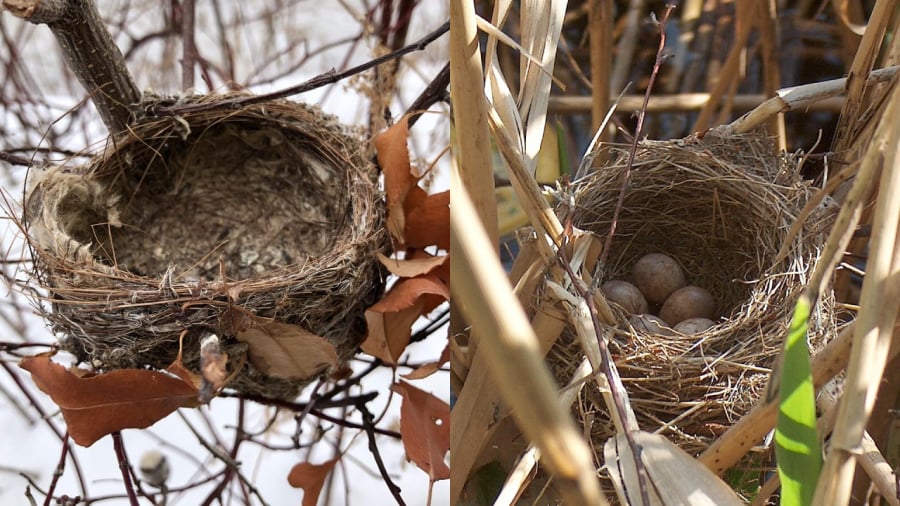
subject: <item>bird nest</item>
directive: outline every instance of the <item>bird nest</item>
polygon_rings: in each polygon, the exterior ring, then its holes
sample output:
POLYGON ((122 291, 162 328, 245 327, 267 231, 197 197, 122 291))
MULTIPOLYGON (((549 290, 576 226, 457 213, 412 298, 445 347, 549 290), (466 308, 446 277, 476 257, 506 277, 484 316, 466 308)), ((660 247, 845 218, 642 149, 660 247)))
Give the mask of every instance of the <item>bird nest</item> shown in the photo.
MULTIPOLYGON (((788 239, 788 232, 815 188, 800 179, 797 160, 773 155, 770 139, 757 135, 723 136, 713 131, 703 137, 664 142, 646 141, 639 143, 606 265, 600 267, 600 283, 614 279, 630 280, 633 264, 647 253, 665 253, 682 265, 689 284, 705 287, 717 300, 717 325, 693 335, 670 332, 666 336, 632 328, 623 311, 616 311, 622 322, 612 330, 611 350, 642 430, 663 432, 689 453, 698 453, 753 406, 759 398, 787 330, 794 304, 821 251, 836 204, 822 205, 806 220, 798 236, 788 239), (791 241, 788 257, 780 261, 775 257, 785 240, 791 241)), ((623 181, 628 149, 614 147, 612 161, 576 186, 573 219, 576 227, 607 237, 623 181)), ((572 331, 567 331, 551 351, 550 360, 560 381, 566 382, 583 356, 572 331)), ((832 298, 825 295, 810 323, 809 338, 814 348, 822 346, 836 329, 832 298)), ((586 389, 594 440, 601 443, 615 433, 595 385, 586 389)))
MULTIPOLYGON (((182 335, 185 365, 196 371, 199 367, 199 339, 207 332, 216 333, 231 357, 244 356, 246 345, 233 339, 235 331, 222 314, 235 307, 257 316, 303 327, 330 342, 340 360, 351 358, 366 333, 364 312, 383 292, 384 275, 374 253, 384 247, 383 208, 377 186, 377 172, 359 141, 333 118, 312 107, 287 101, 275 101, 255 105, 186 111, 174 117, 156 117, 144 111, 126 135, 115 137, 83 167, 54 167, 29 177, 25 206, 26 233, 34 254, 36 280, 50 304, 43 313, 65 349, 100 371, 125 368, 164 368, 175 360, 182 335)), ((266 376, 246 361, 231 360, 229 368, 239 368, 229 386, 242 393, 289 399, 314 378, 266 376)), ((236 95, 183 98, 146 97, 141 111, 160 106, 227 101, 236 95)))

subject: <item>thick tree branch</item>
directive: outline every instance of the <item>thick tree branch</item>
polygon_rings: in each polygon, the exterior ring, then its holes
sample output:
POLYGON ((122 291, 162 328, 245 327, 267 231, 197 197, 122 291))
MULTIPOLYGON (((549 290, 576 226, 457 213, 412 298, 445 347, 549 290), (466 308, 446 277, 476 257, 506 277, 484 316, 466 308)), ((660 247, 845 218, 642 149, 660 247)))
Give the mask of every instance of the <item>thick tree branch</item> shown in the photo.
POLYGON ((140 93, 126 67, 124 58, 102 21, 93 0, 2 0, 2 5, 13 14, 35 24, 47 24, 61 46, 67 64, 90 95, 102 119, 111 133, 121 132, 131 121, 130 105, 137 103, 140 99, 140 93))

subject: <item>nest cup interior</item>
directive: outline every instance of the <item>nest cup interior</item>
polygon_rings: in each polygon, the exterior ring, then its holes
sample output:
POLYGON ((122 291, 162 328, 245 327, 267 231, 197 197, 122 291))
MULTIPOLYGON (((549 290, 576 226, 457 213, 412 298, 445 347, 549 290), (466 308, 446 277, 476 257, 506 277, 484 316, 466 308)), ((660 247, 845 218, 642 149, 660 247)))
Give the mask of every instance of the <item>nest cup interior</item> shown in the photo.
MULTIPOLYGON (((382 210, 379 203, 375 172, 360 143, 331 117, 305 105, 282 101, 235 110, 206 111, 173 118, 147 118, 136 125, 129 136, 111 143, 84 168, 52 170, 31 180, 25 209, 30 239, 35 248, 40 282, 52 294, 53 310, 45 315, 63 337, 64 347, 101 368, 164 367, 176 357, 179 333, 189 329, 185 358, 189 366, 197 360, 196 344, 198 329, 212 330, 227 338, 230 330, 220 320, 221 313, 232 303, 261 316, 300 325, 332 342, 342 360, 352 355, 365 334, 363 312, 383 291, 383 275, 373 252, 383 247, 382 210)), ((309 379, 294 381, 264 377, 247 365, 248 373, 239 375, 231 386, 241 391, 288 398, 309 379)))
POLYGON ((224 121, 189 134, 186 139, 171 139, 158 156, 147 150, 135 154, 133 167, 122 167, 114 160, 103 170, 122 196, 120 221, 123 225, 114 227, 102 222, 71 232, 77 238, 96 245, 95 256, 104 263, 143 276, 157 276, 169 271, 176 281, 216 280, 220 277, 219 260, 224 260, 224 274, 237 280, 261 276, 324 254, 342 238, 335 234, 344 231, 348 207, 347 176, 334 169, 342 161, 327 158, 328 154, 292 132, 268 125, 224 121))
MULTIPOLYGON (((793 162, 774 157, 765 138, 751 136, 720 138, 711 133, 706 138, 664 142, 644 141, 638 148, 606 265, 599 271, 603 282, 614 279, 630 280, 633 264, 646 253, 664 253, 674 258, 684 269, 688 283, 708 289, 717 301, 717 325, 698 334, 667 336, 638 332, 623 321, 614 331, 613 353, 641 427, 652 431, 665 426, 664 432, 689 452, 701 451, 709 441, 753 406, 766 382, 768 368, 780 348, 795 296, 818 253, 826 213, 815 213, 791 247, 788 258, 776 264, 776 254, 813 189, 798 179, 793 162)), ((620 192, 627 153, 623 147, 610 165, 599 169, 577 187, 575 198, 574 225, 606 239, 620 192)), ((550 353, 560 382, 567 382, 582 353, 570 331, 550 353)), ((596 416, 604 422, 593 425, 597 441, 604 441, 614 432, 598 392, 588 393, 598 405, 596 416)), ((823 305, 824 317, 811 325, 810 336, 814 344, 821 344, 824 334, 834 326, 827 300, 823 305)))

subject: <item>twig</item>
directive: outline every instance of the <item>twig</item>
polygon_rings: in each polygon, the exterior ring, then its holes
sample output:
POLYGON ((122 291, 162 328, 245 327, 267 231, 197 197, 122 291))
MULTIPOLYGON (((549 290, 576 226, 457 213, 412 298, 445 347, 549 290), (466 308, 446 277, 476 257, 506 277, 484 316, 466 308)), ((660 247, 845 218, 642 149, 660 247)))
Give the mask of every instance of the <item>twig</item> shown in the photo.
POLYGON ((374 416, 365 404, 359 404, 357 407, 360 411, 364 420, 363 427, 367 435, 369 449, 372 454, 379 471, 384 481, 398 505, 406 506, 400 494, 401 490, 392 480, 386 468, 377 445, 375 434, 374 416))
POLYGON ((316 382, 310 395, 310 399, 304 408, 294 417, 296 425, 295 432, 292 437, 292 441, 297 449, 301 447, 299 439, 302 433, 302 425, 303 421, 310 412, 318 399, 318 392, 324 383, 325 382, 321 379, 316 382))
MULTIPOLYGON (((64 444, 68 444, 66 435, 55 426, 50 417, 40 405, 37 400, 25 386, 17 374, 12 369, 10 365, 4 361, 0 361, 0 365, 9 375, 32 405, 43 420, 45 420, 48 426, 51 430, 60 440, 64 444)), ((73 453, 70 456, 77 478, 82 495, 87 495, 87 488, 82 469, 80 464, 73 453)))
POLYGON ((626 191, 638 145, 642 132, 647 107, 657 75, 662 64, 667 58, 664 54, 666 38, 665 26, 670 14, 675 7, 675 3, 668 3, 662 17, 658 22, 658 28, 660 37, 658 49, 645 94, 643 103, 638 115, 635 133, 623 175, 621 187, 607 237, 598 263, 601 267, 605 266, 617 225, 618 219, 622 210, 626 191))
POLYGON ((120 430, 112 433, 114 447, 126 491, 131 506, 137 506, 139 505, 131 478, 130 467, 123 443, 120 430))
POLYGON ((54 0, 23 0, 15 2, 4 0, 3 5, 15 15, 35 24, 46 23, 53 33, 61 47, 67 64, 87 91, 110 133, 121 132, 130 123, 132 115, 129 106, 139 102, 141 94, 126 67, 124 57, 105 26, 93 1, 89 0, 74 1, 54 0))
POLYGON ((237 109, 247 106, 284 98, 309 91, 329 84, 333 84, 346 78, 365 71, 415 51, 421 51, 449 30, 449 21, 418 41, 402 48, 339 73, 332 69, 298 85, 274 92, 260 95, 214 102, 193 104, 178 105, 153 108, 149 112, 161 116, 167 116, 226 108, 237 109))
MULTIPOLYGON (((309 403, 301 403, 282 400, 251 394, 239 394, 227 392, 222 392, 217 397, 228 397, 252 401, 260 404, 273 406, 300 412, 306 410, 309 403)), ((324 409, 335 408, 355 405, 359 402, 368 402, 375 399, 379 394, 376 392, 370 392, 359 396, 347 397, 331 400, 329 396, 323 395, 316 400, 316 406, 319 410, 324 409)))
POLYGON ((60 454, 60 458, 54 471, 53 477, 47 491, 44 503, 44 506, 49 506, 57 484, 60 478, 64 473, 66 457, 67 457, 69 449, 69 440, 68 433, 66 433, 65 438, 62 445, 62 449, 60 454))
MULTIPOLYGON (((224 472, 221 480, 217 485, 207 496, 202 504, 207 505, 211 504, 215 499, 220 497, 224 490, 232 480, 239 465, 237 458, 238 448, 242 439, 242 435, 241 431, 236 431, 235 441, 227 455, 227 459, 223 458, 222 452, 211 451, 212 453, 226 464, 226 468, 224 472)), ((243 424, 244 408, 244 402, 240 400, 239 404, 237 416, 238 421, 235 427, 241 427, 243 424)), ((210 445, 195 432, 195 434, 204 446, 210 445)))
POLYGON ((408 127, 412 127, 418 120, 422 113, 436 103, 449 100, 449 95, 447 90, 450 80, 450 72, 449 63, 447 63, 410 106, 407 111, 409 115, 408 123, 408 127))
MULTIPOLYGON (((338 425, 349 428, 367 429, 366 425, 335 417, 329 415, 316 409, 312 409, 310 412, 317 417, 338 425)), ((402 438, 399 432, 374 427, 373 431, 378 434, 392 437, 398 439, 402 438)))
MULTIPOLYGON (((600 350, 601 368, 606 379, 617 415, 622 422, 624 435, 634 456, 635 466, 637 472, 642 504, 646 506, 650 505, 647 483, 648 478, 646 469, 642 460, 642 447, 634 438, 633 433, 639 430, 635 423, 630 423, 635 418, 629 415, 624 400, 626 393, 617 389, 622 383, 612 363, 606 340, 601 331, 602 327, 592 292, 584 284, 581 278, 576 276, 572 269, 565 247, 558 249, 558 261, 565 270, 572 282, 572 286, 578 294, 586 303, 597 342, 600 350)), ((570 221, 572 213, 568 213, 570 221)), ((571 224, 566 229, 571 230, 571 224)))
POLYGON ((32 166, 32 162, 28 159, 11 154, 4 151, 0 151, 0 160, 8 163, 12 165, 16 165, 28 167, 32 166))
POLYGON ((181 5, 182 13, 182 42, 183 46, 182 65, 182 89, 186 91, 194 87, 194 68, 197 58, 197 51, 194 34, 195 32, 195 4, 194 0, 184 0, 181 5))

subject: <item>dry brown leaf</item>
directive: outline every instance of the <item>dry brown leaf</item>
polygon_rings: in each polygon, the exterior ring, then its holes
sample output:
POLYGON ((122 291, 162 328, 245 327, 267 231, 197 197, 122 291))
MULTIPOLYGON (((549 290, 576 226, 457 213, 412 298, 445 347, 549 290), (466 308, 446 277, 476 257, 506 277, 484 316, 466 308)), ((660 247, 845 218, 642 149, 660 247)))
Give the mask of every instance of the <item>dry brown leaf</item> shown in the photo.
POLYGON ((418 175, 414 174, 410 165, 407 143, 408 133, 407 118, 404 117, 387 130, 377 135, 373 141, 376 148, 378 161, 383 171, 386 203, 388 211, 387 226, 389 233, 400 242, 404 242, 404 232, 406 219, 404 209, 404 204, 411 189, 417 188, 418 175))
POLYGON ((393 274, 397 276, 409 278, 429 273, 442 264, 447 263, 448 255, 434 256, 428 254, 411 258, 399 259, 390 258, 380 253, 377 253, 379 261, 393 274))
POLYGON ((445 364, 450 361, 450 354, 449 335, 448 337, 448 343, 445 347, 440 357, 437 361, 424 364, 418 367, 409 373, 400 376, 406 379, 411 380, 423 379, 435 373, 445 364))
POLYGON ((231 327, 237 340, 248 344, 248 353, 250 361, 256 369, 265 374, 290 379, 304 379, 313 377, 322 372, 337 368, 338 358, 334 346, 323 338, 297 325, 292 325, 261 317, 237 307, 231 307, 223 314, 223 318, 231 327))
POLYGON ((402 395, 403 401, 401 408, 401 435, 408 458, 429 475, 431 482, 450 478, 450 470, 444 459, 450 448, 450 408, 448 404, 432 395, 406 383, 399 382, 392 385, 392 390, 402 395))
POLYGON ((338 459, 333 459, 320 464, 311 464, 307 462, 296 464, 291 470, 288 476, 288 483, 293 487, 303 489, 304 491, 302 506, 316 506, 321 490, 328 475, 334 467, 338 459))
POLYGON ((450 236, 450 192, 446 191, 430 195, 417 186, 408 193, 407 200, 404 205, 406 216, 403 242, 407 247, 422 248, 434 245, 445 251, 449 250, 450 236))
POLYGON ((431 311, 443 300, 449 300, 450 296, 449 286, 443 282, 435 272, 420 276, 401 279, 395 283, 384 297, 369 309, 379 312, 395 312, 412 306, 421 298, 426 299, 425 311, 431 311), (437 299, 427 297, 427 295, 435 295, 437 299))
POLYGON ((171 374, 155 371, 132 369, 125 369, 88 377, 82 377, 51 361, 49 354, 24 358, 18 365, 31 373, 35 384, 59 406, 67 425, 69 434, 76 443, 83 446, 89 446, 106 435, 127 428, 145 428, 167 416, 177 408, 199 406, 198 390, 193 376, 177 360, 168 370, 171 374))
POLYGON ((413 306, 394 312, 380 312, 369 310, 365 312, 368 329, 367 339, 361 344, 362 351, 379 359, 388 364, 396 365, 398 360, 405 350, 410 340, 412 324, 417 320, 422 312, 423 303, 419 302, 413 306))
POLYGON ((390 364, 395 364, 409 343, 412 325, 418 317, 431 311, 450 296, 449 288, 436 271, 422 276, 400 279, 382 299, 366 311, 365 315, 368 326, 368 336, 361 346, 363 351, 390 364))

